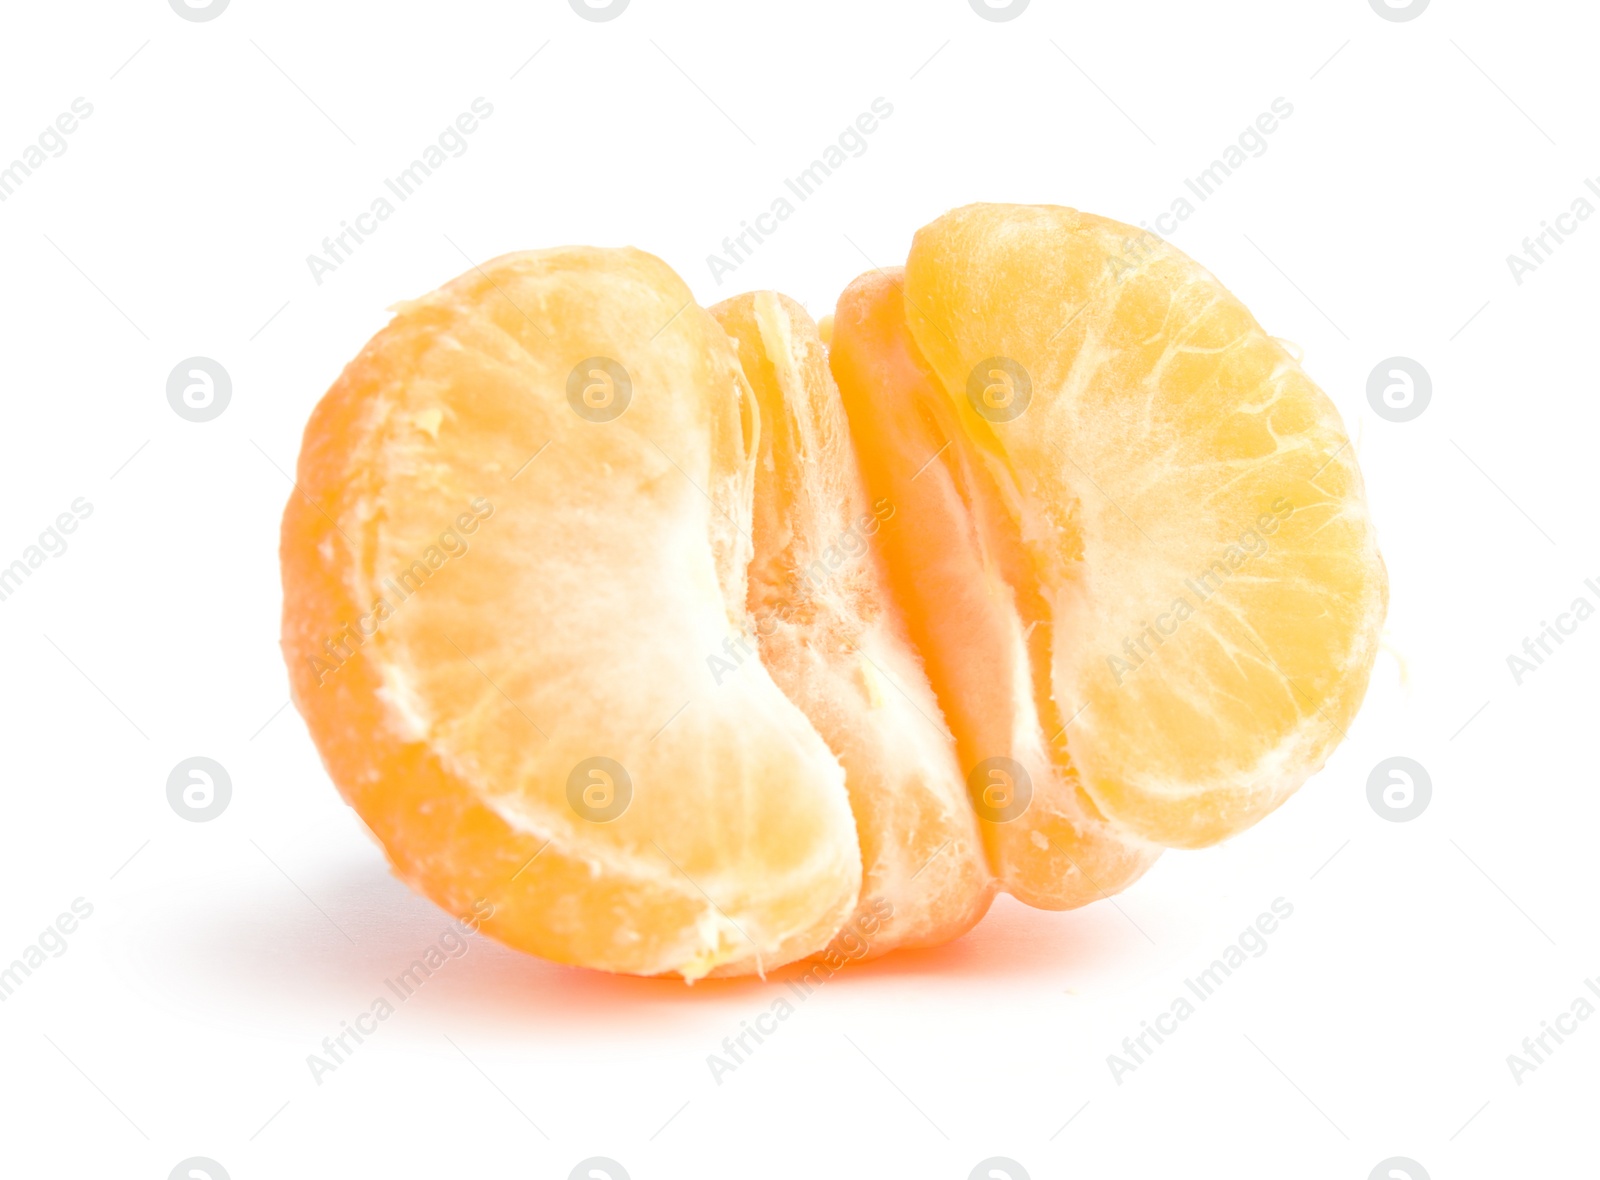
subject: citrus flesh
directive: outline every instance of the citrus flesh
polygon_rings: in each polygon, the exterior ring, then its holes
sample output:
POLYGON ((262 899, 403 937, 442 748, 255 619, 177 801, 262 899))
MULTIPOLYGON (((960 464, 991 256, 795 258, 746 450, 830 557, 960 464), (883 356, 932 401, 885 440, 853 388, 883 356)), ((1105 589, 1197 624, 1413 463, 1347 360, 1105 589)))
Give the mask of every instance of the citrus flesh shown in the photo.
POLYGON ((1058 708, 1077 718, 1064 737, 1085 789, 1112 821, 1152 841, 1185 848, 1210 844, 1255 822, 1285 800, 1324 761, 1352 719, 1365 690, 1387 601, 1387 584, 1355 459, 1336 409, 1288 353, 1213 276, 1168 244, 1120 223, 1059 207, 974 205, 951 212, 917 233, 906 266, 903 308, 913 337, 941 380, 1012 507, 1053 615, 1051 686, 1058 708))
POLYGON ((983 915, 993 896, 994 884, 954 750, 947 739, 937 703, 893 604, 873 544, 906 527, 897 502, 881 497, 870 502, 859 472, 848 422, 815 325, 800 305, 774 292, 738 296, 710 309, 734 341, 756 397, 761 422, 754 495, 749 613, 762 667, 806 715, 841 761, 857 825, 863 871, 858 917, 871 926, 870 913, 884 918, 853 958, 872 957, 897 947, 937 945, 961 934, 983 915))
POLYGON ((335 781, 411 886, 509 945, 561 962, 633 974, 746 975, 833 950, 852 929, 851 958, 954 939, 982 916, 997 888, 1051 909, 1079 905, 1125 888, 1165 845, 1207 845, 1257 821, 1321 764, 1360 703, 1387 594, 1355 463, 1333 408, 1288 355, 1211 276, 1174 250, 1115 222, 1050 207, 968 206, 918 233, 905 272, 865 276, 843 294, 827 347, 799 305, 768 292, 702 309, 669 266, 637 250, 575 248, 506 255, 397 310, 312 413, 283 527, 284 645, 294 697, 335 781))
POLYGON ((896 505, 904 524, 879 536, 894 592, 945 711, 1001 885, 1021 900, 1046 908, 1068 908, 1116 892, 1138 877, 1160 849, 1114 831, 1079 787, 1064 739, 1074 720, 1061 714, 1048 689, 1052 620, 1030 559, 988 468, 968 437, 938 377, 921 357, 905 323, 900 272, 873 272, 854 281, 841 296, 834 318, 830 359, 850 417, 865 478, 873 493, 896 505))
MULTIPOLYGON (((757 411, 731 341, 665 264, 639 251, 568 249, 499 258, 401 311, 339 378, 310 421, 283 532, 286 648, 296 699, 339 786, 385 847, 399 875, 455 914, 490 903, 485 932, 545 958, 621 972, 702 976, 727 963, 759 970, 821 949, 856 906, 861 872, 856 831, 839 762, 803 714, 758 666, 732 691, 706 693, 707 657, 744 623, 757 411), (568 376, 594 357, 614 358, 630 378, 626 413, 600 424, 573 412, 568 376), (493 507, 461 545, 445 539, 476 501, 493 507), (632 796, 616 818, 595 820, 623 790, 632 796)), ((580 373, 579 402, 604 380, 580 373)))

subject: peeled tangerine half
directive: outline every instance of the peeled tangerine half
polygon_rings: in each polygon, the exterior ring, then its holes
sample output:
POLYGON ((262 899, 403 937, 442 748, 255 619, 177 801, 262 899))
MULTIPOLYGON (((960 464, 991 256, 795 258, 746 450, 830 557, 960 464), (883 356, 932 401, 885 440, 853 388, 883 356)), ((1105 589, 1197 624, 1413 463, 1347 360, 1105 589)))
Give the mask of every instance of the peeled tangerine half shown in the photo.
POLYGON ((634 974, 729 975, 949 941, 980 920, 998 888, 1041 908, 1076 907, 1126 887, 1165 846, 1206 846, 1261 819, 1321 765, 1360 704, 1386 603, 1386 583, 1355 462, 1334 407, 1210 274, 1149 234, 1065 208, 980 205, 954 211, 917 233, 905 270, 863 275, 840 298, 830 344, 793 300, 765 291, 702 309, 669 266, 637 250, 570 248, 504 256, 399 309, 314 410, 283 525, 284 645, 296 701, 335 780, 408 884, 507 944, 561 962, 634 974))

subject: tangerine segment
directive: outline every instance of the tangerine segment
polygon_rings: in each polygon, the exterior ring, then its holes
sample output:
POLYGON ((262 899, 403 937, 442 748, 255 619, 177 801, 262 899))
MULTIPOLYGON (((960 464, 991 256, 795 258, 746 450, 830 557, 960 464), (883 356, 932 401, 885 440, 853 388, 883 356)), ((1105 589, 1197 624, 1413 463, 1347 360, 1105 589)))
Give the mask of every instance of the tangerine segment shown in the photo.
POLYGON ((862 868, 842 769, 810 723, 758 666, 747 671, 737 692, 704 693, 707 659, 744 618, 757 410, 729 339, 666 264, 640 251, 573 248, 504 256, 403 307, 330 389, 310 420, 283 529, 284 641, 296 700, 339 787, 380 840, 401 877, 454 913, 493 906, 482 928, 508 944, 557 961, 638 974, 676 972, 693 979, 731 962, 764 969, 820 950, 855 907, 862 868))
POLYGON ((994 887, 953 747, 944 731, 938 705, 891 600, 870 539, 918 526, 887 496, 869 502, 859 473, 845 414, 817 328, 800 304, 774 292, 738 295, 710 309, 735 342, 758 405, 761 427, 755 472, 748 620, 763 667, 812 722, 844 767, 860 843, 863 871, 861 900, 850 928, 872 932, 851 953, 862 959, 902 946, 931 946, 953 939, 975 924, 991 904, 994 887))
POLYGON ((1248 826, 1275 808, 1323 763, 1363 697, 1387 602, 1387 582, 1355 461, 1338 412, 1286 351, 1213 276, 1171 246, 1121 223, 1060 207, 975 205, 953 211, 917 232, 906 268, 905 311, 911 330, 1015 507, 1054 619, 1053 689, 1061 710, 1079 715, 1066 740, 1085 787, 1106 815, 1154 841, 1203 847, 1248 826))
POLYGON ((1072 724, 1050 696, 1051 614, 1037 575, 995 481, 961 426, 937 376, 922 357, 906 326, 899 272, 873 272, 856 279, 839 299, 832 327, 831 365, 847 411, 870 495, 896 506, 897 525, 876 535, 891 586, 948 720, 1001 887, 1030 904, 1047 908, 1072 908, 1125 888, 1151 864, 1160 850, 1113 830, 1081 789, 1063 736, 1072 724))

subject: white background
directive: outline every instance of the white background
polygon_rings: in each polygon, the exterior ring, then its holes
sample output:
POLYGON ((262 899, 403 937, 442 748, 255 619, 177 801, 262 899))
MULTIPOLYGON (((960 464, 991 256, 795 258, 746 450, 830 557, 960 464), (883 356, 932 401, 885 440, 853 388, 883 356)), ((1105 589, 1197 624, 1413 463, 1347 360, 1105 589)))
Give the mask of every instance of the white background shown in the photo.
POLYGON ((1593 1174, 1600 1020, 1591 1020, 1518 1085, 1505 1060, 1598 977, 1595 619, 1517 686, 1505 658, 1600 577, 1594 483, 1597 217, 1518 285, 1505 260, 1600 175, 1591 6, 1438 0, 1415 21, 1382 20, 1364 0, 1034 4, 1013 21, 984 21, 962 0, 768 5, 637 0, 613 22, 581 20, 563 0, 423 4, 237 0, 215 21, 181 20, 165 2, 8 5, 0 86, 0 165, 82 96, 94 112, 0 208, 5 417, 0 436, 0 564, 10 563, 78 496, 94 511, 0 609, 0 694, 8 766, 0 844, 0 966, 21 954, 78 897, 94 912, 0 1007, 0 1175, 165 1178, 180 1159, 206 1155, 234 1177, 565 1176, 581 1158, 609 1156, 637 1180, 665 1177, 965 1177, 981 1158, 1004 1155, 1040 1176, 1350 1177, 1406 1155, 1434 1178, 1593 1174), (1393 586, 1384 647, 1351 738, 1297 797, 1254 830, 1208 852, 1173 852, 1117 901, 1057 915, 1002 901, 958 944, 845 970, 718 1085, 705 1058, 783 992, 778 983, 652 982, 558 968, 478 940, 318 1086, 305 1059, 445 930, 445 915, 398 884, 330 783, 292 706, 278 650, 277 526, 309 409, 396 303, 505 251, 570 243, 641 245, 674 265, 706 305, 738 290, 777 286, 821 315, 856 273, 903 260, 915 227, 971 199, 1061 203, 1135 222, 1152 218, 1280 95, 1295 113, 1172 238, 1229 284, 1271 332, 1299 343, 1357 445, 1393 586), (449 164, 319 286, 305 260, 480 95, 495 111, 449 164), (705 260, 880 95, 895 110, 854 158, 719 287, 705 260), (1278 896, 1295 907, 1268 945, 1120 1085, 1105 1061, 1278 896), (167 772, 192 754, 217 758, 232 775, 232 804, 212 823, 186 823, 167 805, 167 772), (166 404, 167 373, 194 354, 216 358, 234 381, 231 405, 211 423, 185 422, 166 404), (1433 377, 1432 403, 1414 422, 1387 422, 1366 402, 1367 373, 1393 354, 1416 358, 1433 377), (1428 768, 1434 796, 1418 820, 1388 823, 1366 801, 1368 772, 1396 753, 1428 768))

